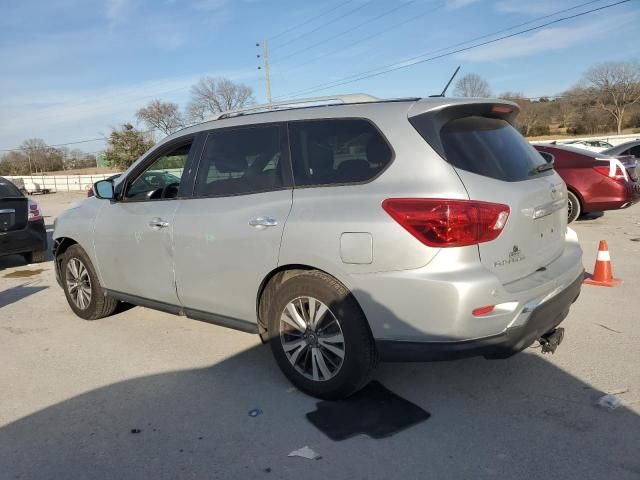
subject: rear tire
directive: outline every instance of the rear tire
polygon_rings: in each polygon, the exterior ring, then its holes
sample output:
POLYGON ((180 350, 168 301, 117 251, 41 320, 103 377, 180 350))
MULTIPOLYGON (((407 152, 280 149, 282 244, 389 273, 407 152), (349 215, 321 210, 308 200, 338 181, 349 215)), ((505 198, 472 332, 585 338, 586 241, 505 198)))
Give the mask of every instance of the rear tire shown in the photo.
POLYGON ((268 308, 268 324, 271 348, 277 363, 287 378, 300 390, 310 395, 325 399, 335 399, 344 398, 358 391, 367 384, 377 363, 377 355, 374 341, 365 317, 355 299, 343 285, 327 274, 317 271, 309 271, 288 279, 277 288, 268 308))
POLYGON ((94 268, 87 254, 78 244, 69 247, 63 255, 60 272, 63 288, 69 305, 76 315, 86 320, 94 320, 111 315, 118 305, 118 301, 105 294, 104 290, 101 286, 94 268))
POLYGON ((46 256, 47 252, 43 250, 44 251, 36 251, 27 253, 23 255, 25 260, 28 264, 41 263, 45 261, 46 261, 46 256))
POLYGON ((579 200, 577 196, 572 192, 568 190, 568 223, 572 222, 581 215, 582 208, 579 200))

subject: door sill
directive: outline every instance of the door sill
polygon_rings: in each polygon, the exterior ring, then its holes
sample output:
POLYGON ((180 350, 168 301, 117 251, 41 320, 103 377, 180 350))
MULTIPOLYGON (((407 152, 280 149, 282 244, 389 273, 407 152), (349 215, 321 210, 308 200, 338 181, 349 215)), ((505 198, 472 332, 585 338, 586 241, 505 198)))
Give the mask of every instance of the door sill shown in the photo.
POLYGON ((184 308, 180 306, 167 303, 112 290, 105 289, 106 293, 117 300, 152 309, 180 316, 186 316, 187 318, 225 327, 249 333, 258 333, 257 324, 248 321, 188 308, 184 308))

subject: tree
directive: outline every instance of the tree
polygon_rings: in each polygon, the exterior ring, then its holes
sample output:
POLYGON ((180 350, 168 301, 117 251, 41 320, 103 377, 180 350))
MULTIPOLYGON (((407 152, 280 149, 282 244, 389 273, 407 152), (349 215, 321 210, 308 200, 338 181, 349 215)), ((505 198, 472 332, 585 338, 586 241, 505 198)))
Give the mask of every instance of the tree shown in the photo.
POLYGON ((105 152, 105 161, 109 166, 120 169, 126 169, 142 155, 154 145, 154 142, 149 135, 138 130, 129 123, 125 123, 120 129, 113 129, 108 139, 109 146, 105 152))
POLYGON ((208 77, 204 77, 191 87, 191 100, 187 108, 189 117, 193 121, 202 121, 209 115, 213 115, 221 112, 238 109, 253 103, 254 101, 252 88, 246 85, 240 83, 236 83, 226 78, 208 77))
POLYGON ((617 134, 621 133, 626 108, 640 101, 640 62, 609 62, 596 65, 590 68, 584 75, 584 80, 591 95, 594 99, 598 107, 609 113, 616 122, 617 134))
POLYGON ((138 120, 143 122, 149 129, 157 129, 166 135, 170 135, 184 126, 184 123, 177 104, 169 102, 165 102, 155 99, 150 102, 147 106, 142 108, 137 111, 136 116, 138 120))
POLYGON ((458 80, 454 89, 454 95, 461 97, 490 97, 491 95, 489 84, 477 74, 469 73, 458 80))
POLYGON ((504 98, 512 101, 519 105, 520 111, 516 119, 516 123, 521 133, 525 136, 532 136, 549 134, 550 112, 550 105, 548 101, 542 101, 534 102, 524 97, 522 93, 518 92, 505 92, 500 95, 500 98, 504 98))

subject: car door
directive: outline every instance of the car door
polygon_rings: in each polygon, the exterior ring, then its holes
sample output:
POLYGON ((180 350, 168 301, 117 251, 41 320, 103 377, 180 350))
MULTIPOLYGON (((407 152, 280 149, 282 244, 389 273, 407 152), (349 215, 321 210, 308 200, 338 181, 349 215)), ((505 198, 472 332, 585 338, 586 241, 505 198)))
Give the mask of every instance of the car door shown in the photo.
POLYGON ((202 313, 216 314, 217 323, 231 324, 237 328, 245 328, 256 323, 256 295, 265 276, 278 265, 278 256, 283 229, 292 204, 292 186, 285 127, 279 123, 215 130, 207 134, 196 180, 194 198, 180 203, 174 222, 175 268, 178 294, 188 316, 204 319, 202 313))
POLYGON ((184 173, 192 149, 193 137, 188 137, 161 148, 127 176, 117 201, 100 200, 105 204, 99 209, 94 228, 94 246, 100 274, 105 288, 119 293, 172 305, 179 305, 175 287, 172 251, 174 215, 185 187, 180 182, 189 175, 184 173))

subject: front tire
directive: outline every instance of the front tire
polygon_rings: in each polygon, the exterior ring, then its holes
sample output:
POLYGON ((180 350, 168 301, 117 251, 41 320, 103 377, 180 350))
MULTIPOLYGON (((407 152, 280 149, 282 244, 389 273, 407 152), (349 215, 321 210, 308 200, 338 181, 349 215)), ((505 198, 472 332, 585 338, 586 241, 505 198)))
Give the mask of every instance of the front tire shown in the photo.
POLYGON ((111 315, 118 305, 118 301, 106 295, 100 284, 94 268, 86 252, 78 245, 72 245, 65 251, 61 264, 61 273, 63 289, 69 305, 76 315, 86 320, 94 320, 111 315))
POLYGON ((579 200, 577 196, 572 192, 568 190, 568 223, 572 222, 581 215, 582 208, 579 200))
POLYGON ((287 378, 300 390, 310 395, 325 399, 335 399, 344 398, 358 391, 367 384, 377 363, 377 356, 374 342, 365 317, 355 299, 343 285, 327 274, 317 271, 308 271, 287 280, 278 287, 268 310, 268 324, 271 348, 277 363, 287 378))

